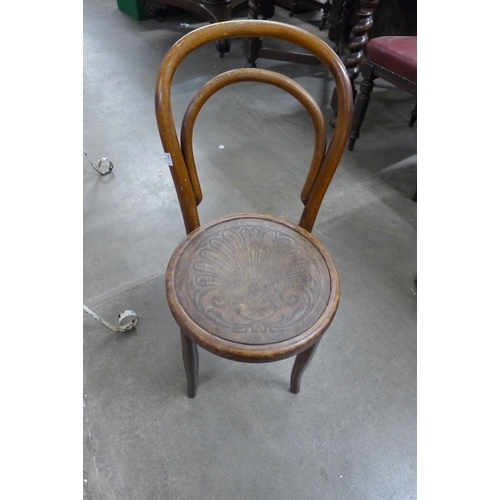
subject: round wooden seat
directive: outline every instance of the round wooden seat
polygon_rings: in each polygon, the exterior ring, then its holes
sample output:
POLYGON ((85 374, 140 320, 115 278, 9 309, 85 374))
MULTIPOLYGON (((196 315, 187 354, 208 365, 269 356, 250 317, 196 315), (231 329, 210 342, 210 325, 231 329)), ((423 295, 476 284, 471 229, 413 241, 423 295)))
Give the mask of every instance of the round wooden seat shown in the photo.
POLYGON ((179 245, 172 256, 166 274, 167 298, 176 321, 185 327, 184 331, 194 342, 217 355, 238 361, 263 362, 281 359, 300 353, 317 341, 331 322, 338 306, 340 291, 337 271, 329 254, 315 237, 297 225, 275 216, 252 214, 238 214, 213 221, 191 232, 179 245))

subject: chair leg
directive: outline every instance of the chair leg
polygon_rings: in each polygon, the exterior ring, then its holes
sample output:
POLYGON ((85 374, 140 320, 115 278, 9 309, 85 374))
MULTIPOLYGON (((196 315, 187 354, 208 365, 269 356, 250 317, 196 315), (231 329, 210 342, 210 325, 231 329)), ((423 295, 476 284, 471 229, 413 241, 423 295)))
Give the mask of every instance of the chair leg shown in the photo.
POLYGON ((317 342, 307 349, 301 353, 297 355, 293 366, 290 381, 290 391, 294 394, 298 394, 300 391, 300 385, 302 376, 304 372, 310 363, 318 346, 319 342, 318 340, 317 342))
MULTIPOLYGON (((337 88, 335 87, 333 91, 332 96, 330 102, 330 106, 334 113, 330 121, 330 125, 335 128, 338 109, 338 101, 337 88)), ((354 103, 357 95, 357 91, 354 84, 354 81, 351 81, 352 94, 353 98, 353 103, 354 103)))
POLYGON ((256 68, 256 60, 258 59, 261 47, 262 47, 262 39, 258 38, 244 38, 244 56, 247 60, 245 67, 248 68, 256 68))
POLYGON ((411 117, 409 123, 409 127, 413 127, 414 124, 417 118, 417 104, 415 104, 415 106, 412 111, 411 113, 411 117))
POLYGON ((372 91, 374 86, 373 79, 366 78, 361 82, 360 91, 356 99, 351 130, 349 136, 348 150, 352 151, 356 141, 359 137, 360 131, 367 109, 370 99, 370 94, 372 91))
POLYGON ((187 379, 187 396, 193 399, 196 395, 198 384, 199 361, 197 347, 195 343, 181 330, 182 353, 184 366, 187 379))
POLYGON ((324 4, 323 3, 321 22, 320 21, 319 31, 323 30, 325 26, 328 19, 329 13, 332 7, 332 3, 330 2, 333 0, 326 0, 324 4))

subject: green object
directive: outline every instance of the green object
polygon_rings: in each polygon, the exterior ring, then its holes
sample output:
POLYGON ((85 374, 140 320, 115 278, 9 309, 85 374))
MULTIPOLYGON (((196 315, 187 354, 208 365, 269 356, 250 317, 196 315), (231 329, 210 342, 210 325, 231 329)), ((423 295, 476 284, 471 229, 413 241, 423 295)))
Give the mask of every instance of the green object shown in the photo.
POLYGON ((153 16, 149 16, 145 8, 145 0, 117 0, 118 9, 123 12, 127 14, 135 19, 140 20, 150 19, 153 16))

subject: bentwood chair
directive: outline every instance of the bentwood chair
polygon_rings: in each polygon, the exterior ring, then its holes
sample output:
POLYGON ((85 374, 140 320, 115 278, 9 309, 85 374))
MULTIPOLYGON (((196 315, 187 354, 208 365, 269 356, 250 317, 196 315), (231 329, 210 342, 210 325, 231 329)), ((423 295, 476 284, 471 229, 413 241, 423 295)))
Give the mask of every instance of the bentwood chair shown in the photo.
POLYGON ((296 356, 291 375, 290 389, 292 393, 299 393, 302 375, 312 358, 320 340, 334 318, 340 298, 339 278, 333 261, 325 248, 311 232, 321 203, 345 149, 351 122, 352 108, 351 84, 344 66, 331 48, 317 37, 299 28, 271 21, 253 20, 238 20, 211 24, 190 32, 173 45, 162 62, 156 83, 156 116, 162 144, 169 162, 187 233, 171 256, 166 273, 166 289, 168 304, 181 332, 182 355, 187 378, 187 395, 192 398, 196 395, 198 383, 198 346, 224 358, 249 363, 270 362, 296 356), (293 95, 309 111, 315 132, 313 156, 301 194, 304 207, 299 224, 271 215, 252 213, 241 213, 226 216, 200 226, 197 206, 201 202, 202 194, 193 153, 192 133, 197 115, 208 98, 222 88, 234 82, 267 82, 293 95), (319 106, 299 84, 285 76, 265 69, 244 68, 228 71, 213 78, 196 93, 187 108, 178 138, 173 116, 171 88, 174 72, 188 54, 208 42, 235 37, 273 37, 294 43, 316 55, 331 72, 338 90, 339 100, 338 120, 331 142, 327 145, 325 121, 319 106))
MULTIPOLYGON (((352 152, 355 142, 359 137, 361 128, 368 106, 375 79, 382 78, 414 96, 417 96, 417 36, 383 36, 371 39, 366 46, 366 59, 363 65, 362 73, 363 79, 355 104, 353 120, 350 135, 348 149, 352 152)), ((412 111, 409 126, 413 126, 417 116, 416 104, 412 111)))

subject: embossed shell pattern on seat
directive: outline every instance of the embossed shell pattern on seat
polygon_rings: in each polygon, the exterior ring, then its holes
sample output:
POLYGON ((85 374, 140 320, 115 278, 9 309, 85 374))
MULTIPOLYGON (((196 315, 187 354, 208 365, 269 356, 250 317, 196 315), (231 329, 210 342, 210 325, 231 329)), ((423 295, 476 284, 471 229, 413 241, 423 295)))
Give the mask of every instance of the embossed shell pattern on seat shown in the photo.
POLYGON ((208 234, 201 232, 180 257, 175 277, 176 288, 181 291, 182 307, 205 330, 222 338, 247 344, 259 344, 282 341, 295 336, 313 325, 323 312, 330 296, 330 282, 323 277, 329 275, 328 269, 320 253, 312 243, 301 234, 288 227, 262 220, 254 219, 236 223, 230 221, 222 224, 208 234))

